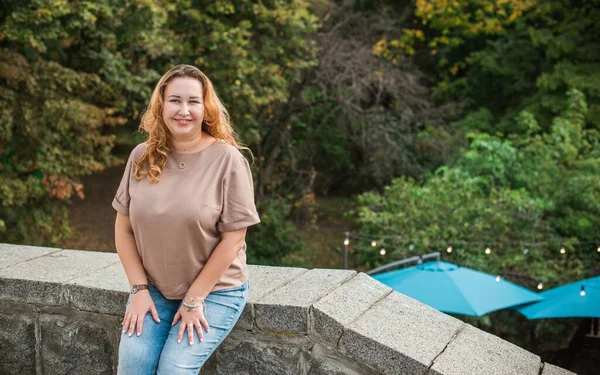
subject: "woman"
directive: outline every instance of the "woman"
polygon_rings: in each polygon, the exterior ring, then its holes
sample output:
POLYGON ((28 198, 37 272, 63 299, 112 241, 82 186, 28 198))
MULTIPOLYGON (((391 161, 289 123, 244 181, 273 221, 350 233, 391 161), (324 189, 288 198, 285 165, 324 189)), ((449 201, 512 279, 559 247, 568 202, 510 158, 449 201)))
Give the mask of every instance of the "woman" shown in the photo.
POLYGON ((122 180, 112 204, 118 212, 115 225, 115 240, 116 248, 131 286, 130 296, 127 304, 119 350, 118 374, 197 374, 205 361, 230 332, 240 316, 246 301, 248 286, 245 237, 247 227, 260 222, 254 203, 253 183, 249 165, 241 153, 226 110, 219 99, 210 80, 198 69, 189 65, 179 65, 166 72, 156 86, 140 127, 147 135, 147 141, 137 146, 130 155, 122 180))

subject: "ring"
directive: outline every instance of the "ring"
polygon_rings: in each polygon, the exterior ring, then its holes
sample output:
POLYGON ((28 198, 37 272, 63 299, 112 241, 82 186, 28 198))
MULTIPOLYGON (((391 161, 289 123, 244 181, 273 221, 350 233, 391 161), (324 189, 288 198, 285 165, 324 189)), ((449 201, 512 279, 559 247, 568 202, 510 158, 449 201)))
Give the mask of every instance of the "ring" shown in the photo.
POLYGON ((188 324, 186 325, 190 328, 194 326, 193 324, 188 324))

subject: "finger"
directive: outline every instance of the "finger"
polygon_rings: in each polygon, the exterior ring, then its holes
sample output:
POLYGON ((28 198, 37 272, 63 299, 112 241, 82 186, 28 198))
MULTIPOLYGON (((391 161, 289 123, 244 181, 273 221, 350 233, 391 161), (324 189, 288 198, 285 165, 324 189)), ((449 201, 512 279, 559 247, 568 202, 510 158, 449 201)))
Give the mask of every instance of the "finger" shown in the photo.
POLYGON ((187 325, 187 330, 189 345, 193 345, 194 343, 193 339, 194 335, 193 336, 194 330, 194 324, 190 323, 188 324, 187 325))
POLYGON ((155 307, 153 303, 150 310, 152 316, 157 323, 160 323, 160 319, 156 308, 155 307))
POLYGON ((177 311, 174 317, 172 324, 172 326, 176 325, 181 316, 180 312, 178 311, 177 311))
POLYGON ((200 322, 204 328, 206 332, 209 332, 210 328, 208 323, 205 317, 203 315, 200 319, 200 322))
POLYGON ((130 318, 129 324, 128 335, 131 336, 132 336, 136 325, 137 320, 139 319, 138 315, 131 315, 131 320, 130 318))
POLYGON ((144 317, 141 317, 137 319, 137 336, 140 336, 143 330, 144 317))
POLYGON ((126 312, 125 316, 124 317, 122 325, 123 325, 123 330, 122 328, 123 333, 127 332, 130 316, 129 312, 126 312))
POLYGON ((178 343, 182 342, 183 334, 186 328, 185 324, 182 319, 178 332, 178 343))
POLYGON ((201 322, 196 321, 194 325, 198 334, 199 340, 201 342, 205 341, 204 340, 203 332, 202 331, 202 327, 200 323, 201 322))

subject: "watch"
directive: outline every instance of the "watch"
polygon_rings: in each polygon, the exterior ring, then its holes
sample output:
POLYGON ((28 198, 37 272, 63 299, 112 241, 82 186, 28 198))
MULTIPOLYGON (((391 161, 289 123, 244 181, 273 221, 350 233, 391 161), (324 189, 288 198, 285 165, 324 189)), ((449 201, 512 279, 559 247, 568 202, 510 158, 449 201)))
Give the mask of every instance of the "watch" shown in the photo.
POLYGON ((135 284, 131 286, 130 294, 134 294, 141 290, 145 290, 149 289, 149 288, 148 284, 135 284))

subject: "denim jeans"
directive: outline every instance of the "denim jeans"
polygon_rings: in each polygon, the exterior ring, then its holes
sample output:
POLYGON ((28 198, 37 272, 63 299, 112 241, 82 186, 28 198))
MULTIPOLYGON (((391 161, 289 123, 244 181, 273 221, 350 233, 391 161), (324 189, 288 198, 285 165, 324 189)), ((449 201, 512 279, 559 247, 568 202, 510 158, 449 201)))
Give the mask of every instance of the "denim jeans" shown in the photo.
POLYGON ((118 375, 176 375, 180 374, 191 375, 197 375, 205 362, 231 331, 241 314, 246 302, 248 291, 248 282, 241 286, 212 292, 205 298, 205 316, 210 328, 209 333, 203 329, 204 341, 200 342, 196 331, 194 329, 194 344, 189 346, 186 329, 181 344, 176 341, 181 322, 181 318, 175 326, 171 326, 175 314, 181 304, 181 300, 170 300, 165 298, 154 285, 150 285, 150 292, 159 315, 160 323, 156 323, 149 312, 145 315, 142 336, 133 335, 128 337, 128 333, 122 333, 119 348, 119 354, 118 375))

